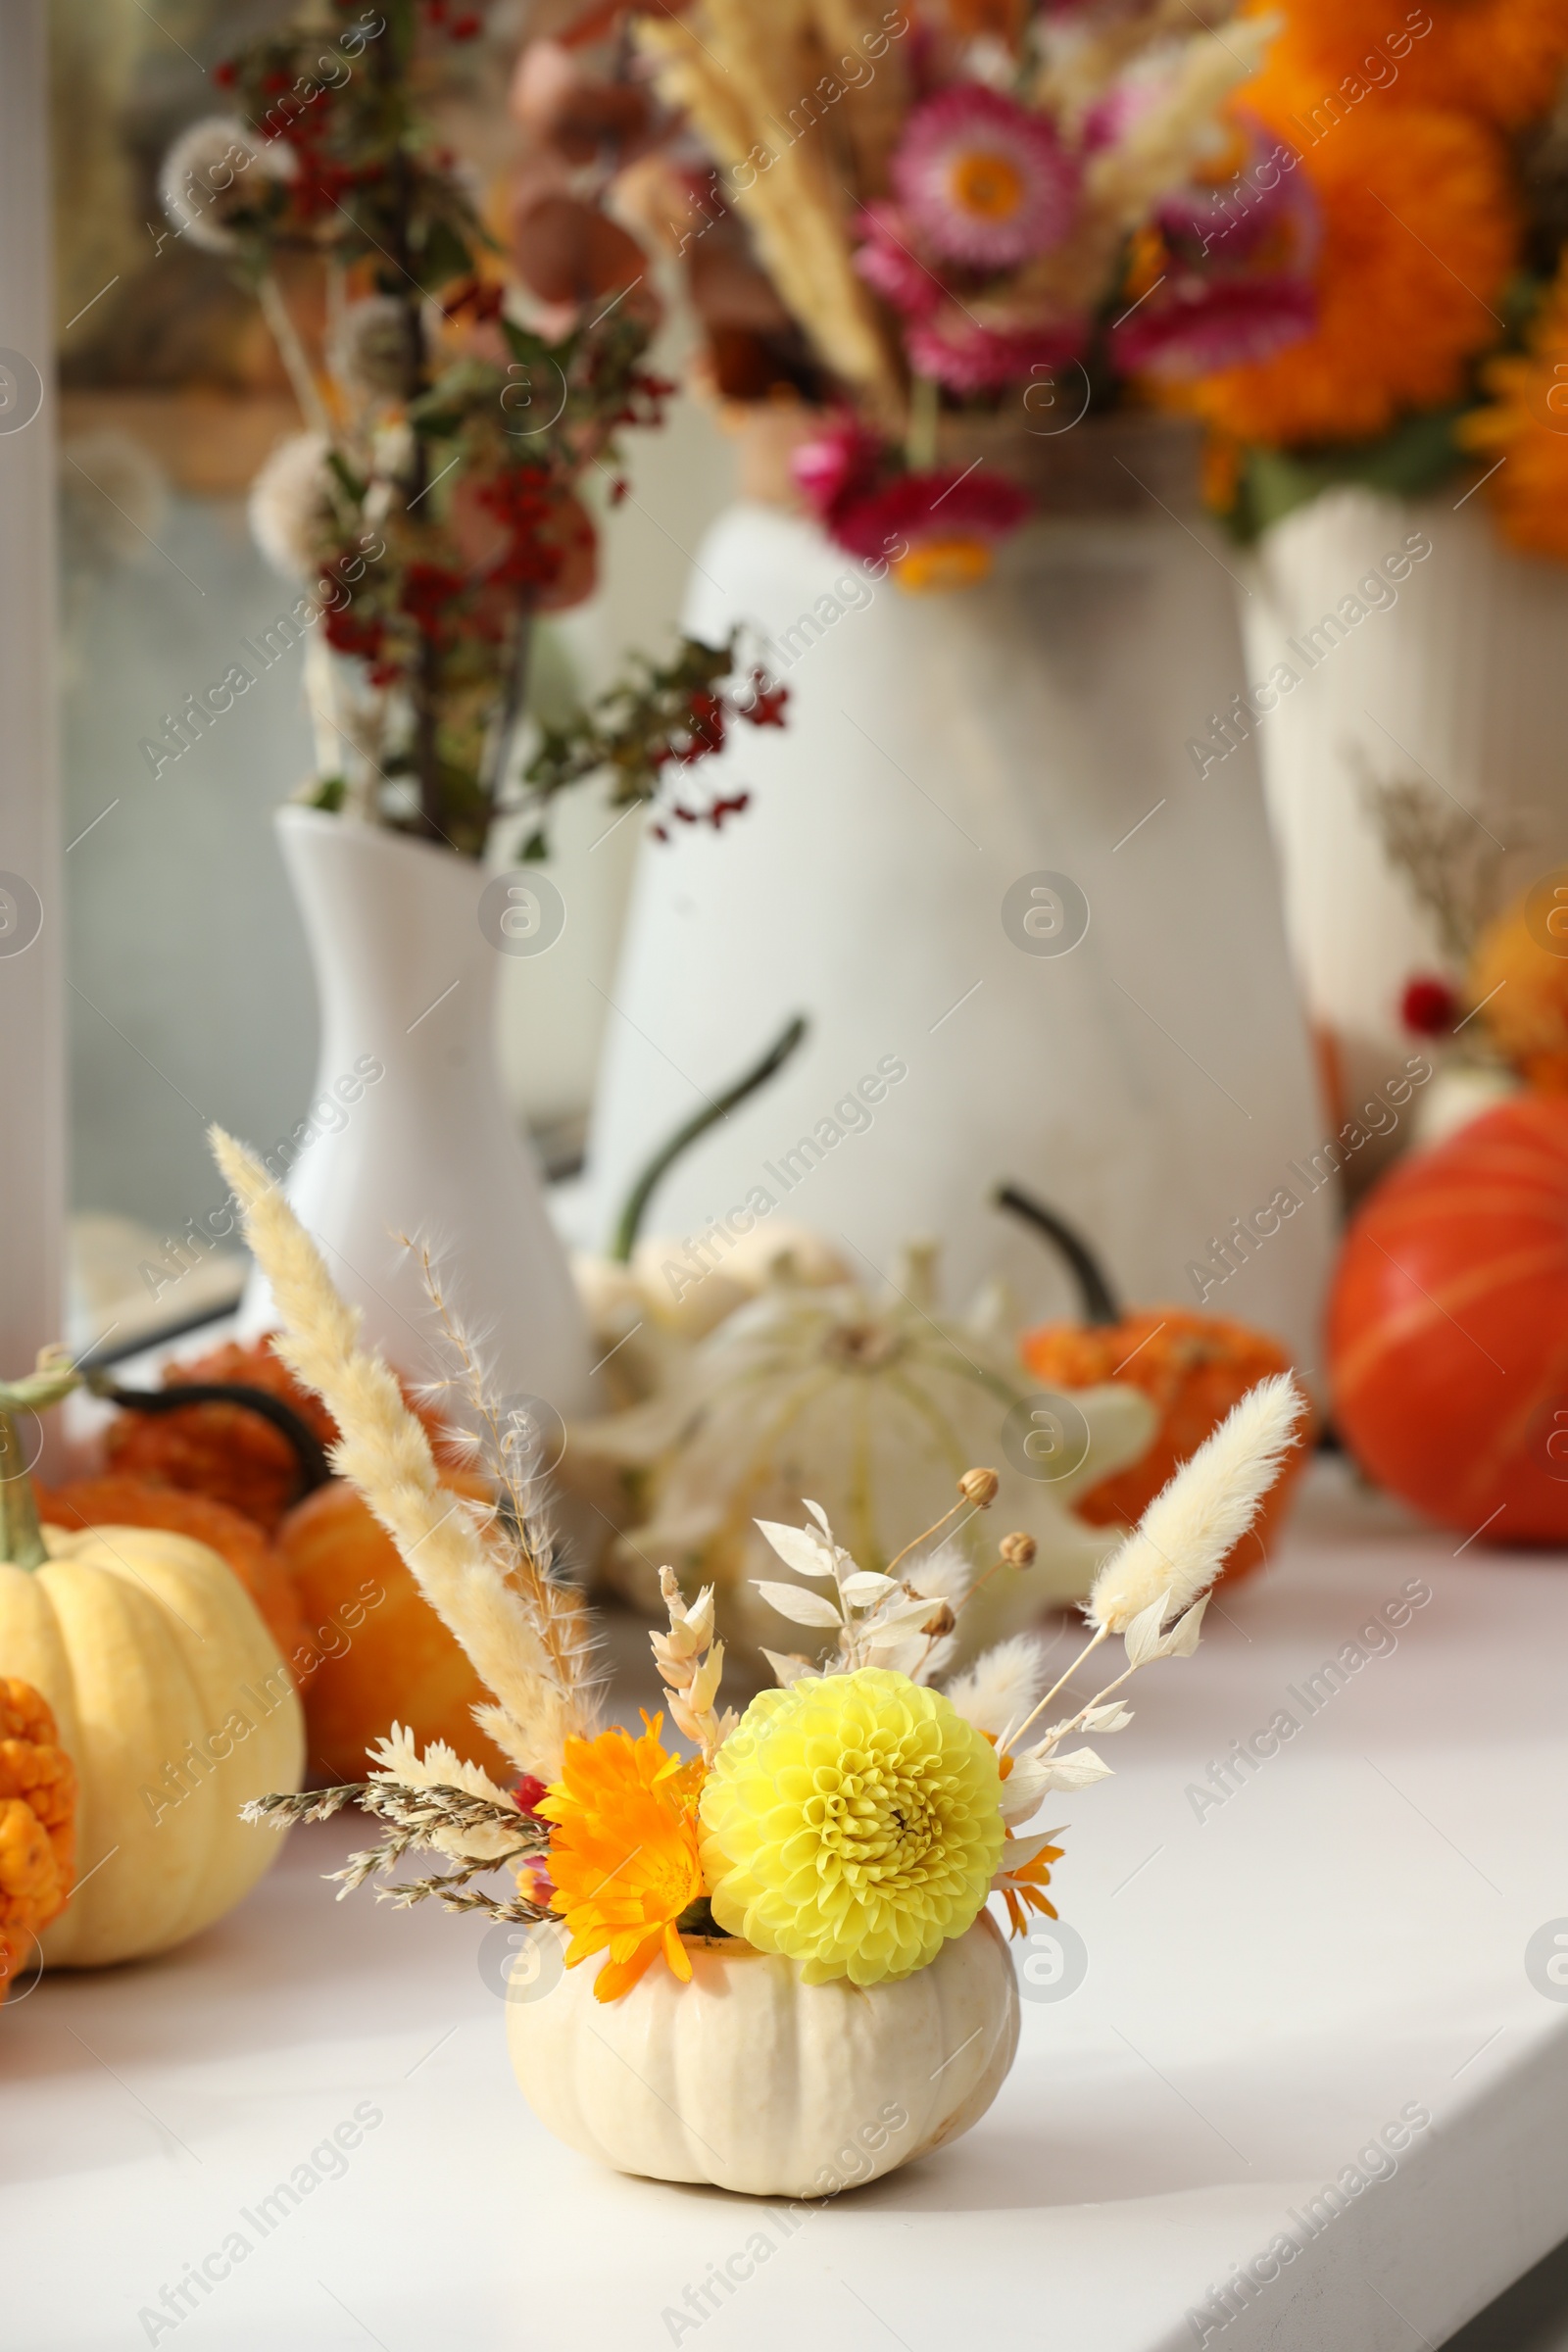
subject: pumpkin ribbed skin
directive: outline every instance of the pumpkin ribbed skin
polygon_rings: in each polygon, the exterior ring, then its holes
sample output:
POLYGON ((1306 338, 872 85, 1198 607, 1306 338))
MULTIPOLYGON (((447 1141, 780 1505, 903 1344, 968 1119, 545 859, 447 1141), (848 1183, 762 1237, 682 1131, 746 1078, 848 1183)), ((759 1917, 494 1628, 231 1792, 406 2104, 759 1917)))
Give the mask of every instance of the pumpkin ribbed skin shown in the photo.
POLYGON ((839 1540, 866 1569, 882 1569, 910 1534, 951 1510, 956 1482, 972 1464, 993 1465, 1002 1484, 984 1524, 971 1515, 959 1535, 978 1573, 990 1566, 992 1531, 1015 1528, 1036 1540, 1035 1562, 983 1583, 958 1622, 959 1654, 965 1657, 1030 1624, 1045 1606, 1083 1597, 1116 1540, 1074 1514, 1077 1494, 1145 1453, 1156 1428, 1156 1412, 1132 1386, 1100 1385, 1078 1396, 1089 1450, 1060 1477, 1025 1476, 1006 1429, 1009 1414, 1024 1408, 1031 1385, 997 1336, 938 1316, 899 1292, 873 1298, 855 1286, 825 1289, 780 1286, 737 1311, 696 1349, 686 1373, 649 1405, 572 1432, 580 1460, 612 1459, 640 1476, 653 1512, 614 1546, 607 1570, 636 1605, 659 1608, 658 1567, 667 1560, 685 1586, 714 1584, 721 1636, 734 1645, 777 1646, 783 1621, 756 1590, 756 1580, 791 1581, 755 1523, 796 1518, 803 1494, 822 1505, 839 1540))
POLYGON ((127 1475, 110 1474, 69 1481, 51 1491, 33 1482, 39 1516, 46 1523, 73 1529, 114 1525, 166 1529, 190 1538, 219 1554, 238 1576, 299 1685, 309 1669, 314 1655, 291 1579, 271 1542, 254 1520, 207 1495, 172 1487, 151 1484, 127 1475))
POLYGON ((94 1966, 167 1950, 224 1915, 275 1859, 281 1843, 274 1830, 240 1823, 238 1808, 254 1795, 299 1787, 304 1757, 302 1712, 289 1676, 261 1617, 229 1568, 204 1545, 170 1532, 119 1527, 74 1534, 46 1529, 50 1560, 34 1571, 0 1562, 0 1667, 31 1684, 46 1700, 79 1780, 75 1896, 42 1942, 47 1965, 94 1966))
MULTIPOLYGON (((463 1648, 426 1600, 392 1542, 355 1487, 333 1480, 296 1505, 279 1527, 278 1550, 293 1585, 316 1659, 304 1691, 312 1770, 333 1780, 363 1780, 368 1748, 397 1722, 412 1730, 420 1747, 441 1740, 509 1786, 517 1769, 475 1725, 471 1708, 490 1697, 463 1648)), ((487 1501, 492 1491, 479 1476, 449 1470, 443 1483, 475 1500, 487 1501)))
POLYGON ((1404 1161, 1375 1189, 1352 1224, 1340 1260, 1329 1310, 1329 1356, 1336 1424, 1366 1473, 1420 1511, 1469 1537, 1485 1526, 1487 1544, 1568 1541, 1568 1100, 1528 1096, 1500 1104, 1439 1146, 1404 1161))
MULTIPOLYGON (((807 1986, 794 1964, 736 1942, 685 1937, 694 1979, 682 1985, 661 1961, 621 1997, 603 2005, 593 1998, 598 1958, 563 1972, 535 1998, 508 1995, 509 2045, 518 2084, 541 2121, 564 2142, 614 2169, 655 2179, 704 2182, 759 2196, 821 2197, 879 2177, 962 2134, 986 2113, 1010 2068, 1018 2040, 1018 1993, 1004 1940, 988 1912, 926 1967, 900 1982, 862 1988, 842 1980, 807 1986)), ((547 1925, 534 1933, 564 1944, 564 1931, 547 1925)))

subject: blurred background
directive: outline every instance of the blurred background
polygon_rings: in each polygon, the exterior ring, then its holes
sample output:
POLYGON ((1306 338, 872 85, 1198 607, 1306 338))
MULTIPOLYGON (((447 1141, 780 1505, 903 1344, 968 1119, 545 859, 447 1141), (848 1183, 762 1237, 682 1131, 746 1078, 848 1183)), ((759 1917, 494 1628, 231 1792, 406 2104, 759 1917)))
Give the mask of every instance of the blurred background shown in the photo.
MULTIPOLYGON (((154 17, 127 0, 62 0, 52 15, 56 227, 61 368, 64 756, 70 999, 73 1341, 83 1345, 125 1308, 146 1319, 154 1304, 135 1270, 217 1195, 203 1133, 212 1118, 267 1146, 300 1119, 316 1064, 318 1024, 303 934, 273 835, 272 811, 311 772, 311 736, 298 645, 217 728, 155 777, 137 746, 290 601, 248 531, 245 495, 264 459, 299 419, 269 332, 223 261, 175 238, 157 196, 158 168, 173 136, 212 104, 206 67, 289 11, 174 0, 154 17)), ((509 1105, 555 1174, 577 1165, 639 832, 590 792, 563 803, 551 863, 571 902, 572 924, 551 956, 502 962, 499 1036, 509 1105)), ((637 436, 633 492, 612 511, 597 497, 605 543, 598 590, 587 604, 541 626, 537 691, 585 697, 604 687, 629 646, 664 647, 675 629, 695 549, 734 492, 732 449, 710 414, 686 394, 673 399, 663 430, 637 436)), ((522 26, 547 30, 551 11, 518 3, 490 10, 484 34, 455 66, 448 111, 465 159, 499 169, 518 144, 505 96, 522 26)), ((651 359, 667 376, 681 376, 691 331, 676 309, 651 359)), ((240 1267, 225 1257, 194 1271, 206 1304, 235 1295, 240 1267)))

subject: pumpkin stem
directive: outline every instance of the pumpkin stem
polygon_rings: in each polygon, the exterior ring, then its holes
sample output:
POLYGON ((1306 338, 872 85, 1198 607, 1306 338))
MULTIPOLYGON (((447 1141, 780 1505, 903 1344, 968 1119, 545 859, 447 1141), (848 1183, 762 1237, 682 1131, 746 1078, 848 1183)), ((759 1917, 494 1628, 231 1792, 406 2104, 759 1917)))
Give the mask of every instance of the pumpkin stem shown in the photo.
POLYGON ((49 1556, 41 1532, 35 1498, 24 1460, 17 1417, 20 1413, 40 1411, 56 1403, 81 1385, 81 1377, 64 1349, 56 1346, 41 1349, 34 1372, 16 1382, 0 1384, 0 1560, 32 1571, 45 1564, 49 1556))
POLYGON ((808 1024, 804 1015, 795 1015, 760 1060, 672 1135, 646 1165, 625 1200, 609 1252, 612 1262, 628 1263, 653 1193, 672 1165, 701 1136, 748 1099, 782 1068, 808 1035, 808 1024))
POLYGON ((41 1531, 35 1498, 25 1467, 19 1430, 13 1411, 0 1408, 0 1559, 21 1569, 33 1570, 45 1564, 48 1554, 41 1531))
POLYGON ((996 1206, 1008 1210, 1036 1228, 1053 1243, 1069 1267, 1077 1285, 1083 1321, 1090 1326, 1108 1326, 1121 1322, 1123 1310, 1102 1266, 1082 1238, 1054 1212, 1009 1182, 998 1187, 992 1198, 996 1206))

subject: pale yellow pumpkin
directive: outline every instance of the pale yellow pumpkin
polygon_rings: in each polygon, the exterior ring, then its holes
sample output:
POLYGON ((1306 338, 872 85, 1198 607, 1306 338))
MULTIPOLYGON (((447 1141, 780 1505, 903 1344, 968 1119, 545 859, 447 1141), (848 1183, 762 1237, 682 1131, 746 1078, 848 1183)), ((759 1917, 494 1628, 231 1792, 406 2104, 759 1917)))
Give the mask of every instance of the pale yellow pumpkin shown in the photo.
POLYGON ((46 1966, 92 1966, 154 1954, 179 1943, 231 1909, 277 1856, 276 1832, 241 1823, 238 1810, 251 1796, 300 1787, 304 1761, 303 1716, 292 1679, 255 1605, 227 1565, 205 1545, 168 1531, 110 1527, 75 1533, 46 1529, 47 1561, 30 1569, 0 1561, 0 1673, 21 1678, 43 1693, 79 1779, 76 1889, 66 1912, 41 1938, 46 1966))
POLYGON ((932 1964, 898 1982, 861 1988, 846 1979, 806 1985, 795 1963, 734 1939, 682 1938, 694 1972, 685 1984, 660 1960, 629 1990, 606 2004, 594 1999, 600 1957, 564 1969, 564 1931, 552 1924, 533 1929, 514 1963, 508 2000, 509 2046, 518 2084, 541 2121, 564 2143, 619 2171, 672 2181, 702 2181, 759 2196, 825 2197, 879 2177, 958 2137, 985 2115, 1012 2064, 1018 2039, 1019 2004, 1013 1968, 996 1922, 984 1910, 965 1934, 947 1942, 932 1964))

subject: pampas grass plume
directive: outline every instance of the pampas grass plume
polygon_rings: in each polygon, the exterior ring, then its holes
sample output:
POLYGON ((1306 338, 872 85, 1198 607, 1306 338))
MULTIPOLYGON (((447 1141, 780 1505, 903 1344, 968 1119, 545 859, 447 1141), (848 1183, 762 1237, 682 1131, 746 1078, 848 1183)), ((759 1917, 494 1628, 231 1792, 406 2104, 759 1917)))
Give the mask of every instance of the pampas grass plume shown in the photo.
POLYGON ((1209 1587, 1231 1549, 1251 1525, 1259 1503, 1277 1476, 1287 1449, 1297 1442, 1305 1399, 1289 1373, 1268 1378, 1251 1388, 1148 1506, 1140 1523, 1100 1571, 1085 1612, 1097 1629, 1117 1635, 1158 1599, 1164 1599, 1166 1623, 1184 1613, 1209 1587))

